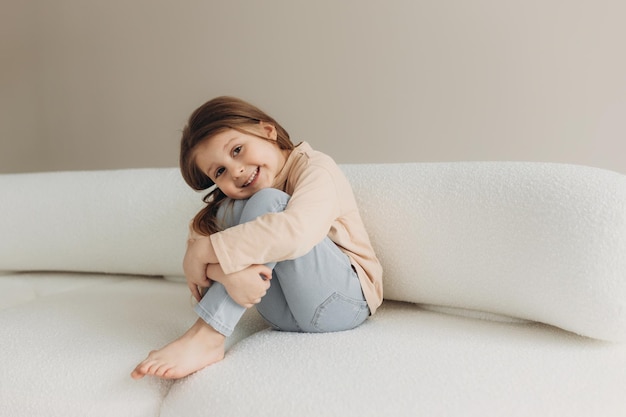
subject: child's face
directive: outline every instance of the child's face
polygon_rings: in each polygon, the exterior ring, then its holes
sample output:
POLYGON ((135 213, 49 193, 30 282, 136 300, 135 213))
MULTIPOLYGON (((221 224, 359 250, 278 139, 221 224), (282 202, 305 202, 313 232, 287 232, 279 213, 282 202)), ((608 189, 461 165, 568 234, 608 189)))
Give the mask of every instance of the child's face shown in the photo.
POLYGON ((273 125, 262 122, 257 125, 251 126, 250 130, 270 140, 262 139, 252 134, 247 134, 231 129, 217 134, 200 143, 195 152, 195 161, 199 169, 203 171, 217 186, 227 196, 234 199, 247 199, 260 189, 272 187, 276 177, 283 167, 289 152, 280 149, 276 141, 276 130, 273 125))

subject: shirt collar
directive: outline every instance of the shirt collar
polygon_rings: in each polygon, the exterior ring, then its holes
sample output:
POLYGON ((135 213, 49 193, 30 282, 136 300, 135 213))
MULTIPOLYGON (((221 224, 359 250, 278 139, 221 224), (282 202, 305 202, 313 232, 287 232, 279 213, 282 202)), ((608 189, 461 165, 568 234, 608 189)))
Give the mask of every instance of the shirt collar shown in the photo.
POLYGON ((306 142, 301 142, 297 145, 296 145, 289 155, 283 167, 276 177, 272 186, 272 187, 277 189, 284 190, 288 177, 289 172, 296 161, 304 154, 312 150, 311 146, 306 142))

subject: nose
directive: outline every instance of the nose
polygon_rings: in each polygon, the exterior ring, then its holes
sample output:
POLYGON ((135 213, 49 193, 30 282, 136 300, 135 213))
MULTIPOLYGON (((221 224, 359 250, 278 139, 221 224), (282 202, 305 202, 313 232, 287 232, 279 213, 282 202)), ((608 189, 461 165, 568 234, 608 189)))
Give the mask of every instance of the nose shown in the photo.
POLYGON ((235 166, 234 169, 231 170, 233 178, 236 179, 240 177, 244 172, 244 167, 242 166, 235 166))

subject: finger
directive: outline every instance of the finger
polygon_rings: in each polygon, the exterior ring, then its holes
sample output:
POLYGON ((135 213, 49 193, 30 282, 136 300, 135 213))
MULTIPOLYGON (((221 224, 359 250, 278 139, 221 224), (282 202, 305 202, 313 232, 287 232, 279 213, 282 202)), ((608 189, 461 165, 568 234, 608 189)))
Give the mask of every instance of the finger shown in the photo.
POLYGON ((266 275, 268 280, 271 280, 273 275, 273 273, 272 269, 265 267, 266 271, 266 272, 265 276, 266 275))
POLYGON ((262 265, 262 267, 259 272, 259 276, 264 280, 268 281, 272 279, 272 270, 262 265))
POLYGON ((197 301, 200 301, 201 298, 200 293, 197 286, 193 283, 188 283, 188 286, 192 294, 197 301))
POLYGON ((209 277, 205 276, 201 278, 199 277, 193 279, 192 281, 195 285, 203 287, 207 287, 209 286, 211 281, 209 277))

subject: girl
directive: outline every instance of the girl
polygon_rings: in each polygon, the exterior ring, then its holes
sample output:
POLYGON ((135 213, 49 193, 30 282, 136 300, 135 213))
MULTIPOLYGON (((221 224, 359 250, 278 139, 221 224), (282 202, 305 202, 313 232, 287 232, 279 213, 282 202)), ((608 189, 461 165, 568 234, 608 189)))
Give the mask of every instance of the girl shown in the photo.
POLYGON ((197 191, 213 187, 204 199, 207 205, 193 220, 183 265, 189 289, 198 302, 194 308, 200 318, 183 336, 159 350, 151 352, 131 373, 136 380, 148 374, 163 378, 181 378, 224 358, 224 338, 229 336, 247 308, 255 306, 262 317, 276 330, 299 332, 329 332, 351 329, 361 324, 382 303, 382 269, 375 255, 360 217, 350 185, 340 169, 330 157, 314 150, 305 142, 294 147, 287 133, 276 121, 254 106, 236 98, 219 97, 204 104, 192 114, 182 134, 180 164, 184 180, 197 191))

